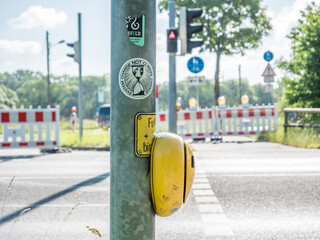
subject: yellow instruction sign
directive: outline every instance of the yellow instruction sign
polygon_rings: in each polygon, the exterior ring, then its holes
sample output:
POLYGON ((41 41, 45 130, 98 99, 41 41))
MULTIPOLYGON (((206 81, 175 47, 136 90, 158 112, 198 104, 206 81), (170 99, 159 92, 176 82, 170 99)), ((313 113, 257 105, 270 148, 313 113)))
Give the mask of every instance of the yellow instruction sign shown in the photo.
POLYGON ((151 149, 155 133, 156 127, 156 114, 154 113, 138 113, 135 117, 135 152, 137 156, 142 157, 149 157, 151 153, 151 149))

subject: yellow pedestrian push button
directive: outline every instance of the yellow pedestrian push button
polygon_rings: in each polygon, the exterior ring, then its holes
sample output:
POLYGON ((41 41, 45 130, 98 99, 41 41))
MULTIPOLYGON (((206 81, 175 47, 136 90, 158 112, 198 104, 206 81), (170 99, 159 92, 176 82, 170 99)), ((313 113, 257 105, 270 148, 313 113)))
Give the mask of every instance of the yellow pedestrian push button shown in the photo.
POLYGON ((160 133, 155 135, 151 151, 151 163, 150 167, 151 181, 151 190, 154 209, 157 215, 163 217, 169 216, 175 212, 181 207, 182 203, 185 203, 189 194, 193 183, 195 172, 194 156, 190 145, 181 137, 175 134, 169 133, 160 133))

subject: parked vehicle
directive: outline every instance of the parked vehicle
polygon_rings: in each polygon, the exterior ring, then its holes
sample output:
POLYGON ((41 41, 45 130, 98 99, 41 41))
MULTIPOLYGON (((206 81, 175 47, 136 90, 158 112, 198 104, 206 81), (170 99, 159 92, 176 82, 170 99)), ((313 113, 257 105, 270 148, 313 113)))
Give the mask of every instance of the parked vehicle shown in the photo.
POLYGON ((106 126, 108 129, 110 126, 110 119, 111 121, 110 114, 110 104, 104 104, 99 107, 97 113, 97 119, 99 126, 106 126))

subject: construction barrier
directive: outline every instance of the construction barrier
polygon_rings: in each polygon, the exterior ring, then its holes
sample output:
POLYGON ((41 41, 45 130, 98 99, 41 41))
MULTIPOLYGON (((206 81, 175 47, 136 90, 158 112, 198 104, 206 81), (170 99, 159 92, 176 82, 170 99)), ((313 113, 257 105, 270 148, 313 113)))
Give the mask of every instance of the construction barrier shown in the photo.
POLYGON ((50 107, 43 109, 39 107, 36 109, 32 109, 32 105, 29 109, 19 108, 21 109, 0 109, 0 149, 7 148, 60 148, 59 137, 59 126, 60 114, 59 107, 51 108, 50 107))
POLYGON ((239 107, 230 107, 223 109, 216 108, 216 120, 217 130, 216 134, 219 136, 227 136, 234 135, 238 136, 243 135, 260 135, 268 131, 272 131, 277 129, 277 105, 272 106, 270 105, 265 106, 264 105, 260 106, 251 106, 247 108, 239 107))
MULTIPOLYGON (((177 132, 181 137, 192 139, 215 138, 221 136, 227 136, 234 135, 232 136, 249 135, 260 135, 267 131, 272 131, 277 129, 277 106, 270 105, 266 106, 262 105, 263 106, 251 106, 247 108, 241 107, 228 107, 221 109, 217 107, 194 110, 184 110, 177 112, 177 132)), ((168 131, 168 112, 160 111, 157 115, 157 128, 159 132, 168 131)))

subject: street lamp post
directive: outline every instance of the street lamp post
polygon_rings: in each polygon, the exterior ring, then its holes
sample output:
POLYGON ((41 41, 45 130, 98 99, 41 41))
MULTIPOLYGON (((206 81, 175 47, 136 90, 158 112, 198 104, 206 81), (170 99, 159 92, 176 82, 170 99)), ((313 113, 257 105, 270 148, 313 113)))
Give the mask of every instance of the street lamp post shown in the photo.
POLYGON ((51 101, 50 86, 50 54, 50 47, 52 47, 54 46, 65 42, 65 40, 62 40, 54 44, 50 44, 49 39, 49 33, 50 32, 46 31, 46 40, 47 56, 47 91, 48 101, 48 105, 51 105, 51 101))

